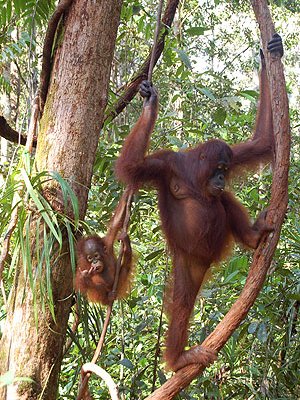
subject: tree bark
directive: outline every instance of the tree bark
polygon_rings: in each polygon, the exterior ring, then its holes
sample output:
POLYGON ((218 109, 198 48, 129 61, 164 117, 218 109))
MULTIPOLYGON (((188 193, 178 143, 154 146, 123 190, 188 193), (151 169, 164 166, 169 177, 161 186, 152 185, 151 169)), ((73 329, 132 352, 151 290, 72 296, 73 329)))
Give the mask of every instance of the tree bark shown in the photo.
MULTIPOLYGON (((67 180, 78 197, 80 218, 84 217, 86 211, 88 191, 90 185, 94 160, 106 103, 110 71, 121 8, 122 0, 75 0, 62 21, 64 25, 54 59, 49 88, 39 132, 36 156, 36 167, 38 171, 56 171, 67 180)), ((51 259, 58 257, 59 261, 52 265, 52 283, 53 297, 56 320, 54 321, 48 308, 42 309, 41 293, 37 284, 35 304, 22 264, 17 270, 3 336, 1 341, 0 372, 12 371, 16 377, 30 377, 34 382, 17 382, 0 391, 0 398, 10 400, 44 399, 51 400, 56 399, 63 346, 71 303, 72 285, 73 277, 66 243, 59 254, 50 254, 51 259), (34 303, 38 310, 37 327, 34 318, 34 303)), ((45 195, 55 208, 62 209, 60 189, 51 181, 44 189, 45 195)), ((63 211, 72 216, 71 208, 63 211)), ((34 220, 30 231, 35 232, 34 220)), ((67 243, 66 236, 63 241, 67 243)))

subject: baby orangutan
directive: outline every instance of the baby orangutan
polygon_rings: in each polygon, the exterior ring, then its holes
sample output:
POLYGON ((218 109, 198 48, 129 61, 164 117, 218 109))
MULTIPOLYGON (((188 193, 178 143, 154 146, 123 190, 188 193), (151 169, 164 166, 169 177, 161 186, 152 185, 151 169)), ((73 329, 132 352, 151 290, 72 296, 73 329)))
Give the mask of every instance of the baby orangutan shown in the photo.
POLYGON ((117 289, 113 293, 113 287, 117 266, 117 258, 115 254, 113 245, 117 235, 122 226, 125 216, 126 202, 124 193, 117 207, 115 214, 110 223, 107 235, 102 238, 97 235, 88 236, 78 241, 77 246, 77 269, 74 286, 76 291, 81 292, 89 301, 100 303, 104 305, 110 304, 113 300, 125 297, 128 292, 131 280, 133 270, 132 263, 132 251, 129 237, 126 233, 119 236, 119 240, 122 241, 124 249, 117 289))

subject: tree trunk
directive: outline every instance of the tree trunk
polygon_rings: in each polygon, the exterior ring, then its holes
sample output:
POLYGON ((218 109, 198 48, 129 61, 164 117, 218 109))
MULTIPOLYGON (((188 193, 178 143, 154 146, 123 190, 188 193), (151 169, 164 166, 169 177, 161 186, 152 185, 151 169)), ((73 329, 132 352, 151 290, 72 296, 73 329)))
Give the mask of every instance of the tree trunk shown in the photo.
MULTIPOLYGON (((63 26, 57 40, 59 44, 55 54, 47 100, 40 126, 36 156, 36 166, 38 171, 56 171, 70 183, 78 198, 80 218, 84 217, 95 155, 107 99, 108 84, 122 0, 75 0, 63 20, 63 26)), ((36 288, 38 315, 37 327, 35 322, 33 296, 21 264, 16 273, 14 288, 10 300, 6 324, 1 343, 0 374, 11 370, 16 377, 30 377, 34 382, 16 382, 0 392, 0 398, 9 400, 18 399, 56 399, 63 346, 71 304, 72 284, 73 279, 68 252, 67 245, 64 245, 58 262, 52 264, 52 285, 56 322, 54 321, 48 308, 42 309, 41 295, 36 288)), ((51 182, 44 188, 46 196, 54 207, 61 209, 61 190, 51 182)), ((35 226, 33 221, 31 232, 35 232, 35 226)), ((71 216, 71 210, 64 210, 71 216)))

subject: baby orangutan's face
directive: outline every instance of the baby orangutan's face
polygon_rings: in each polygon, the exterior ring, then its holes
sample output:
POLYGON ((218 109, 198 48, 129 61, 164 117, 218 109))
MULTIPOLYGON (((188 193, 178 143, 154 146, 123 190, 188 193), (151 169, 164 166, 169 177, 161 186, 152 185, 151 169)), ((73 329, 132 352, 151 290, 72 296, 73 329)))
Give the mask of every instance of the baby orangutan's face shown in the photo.
POLYGON ((83 251, 87 261, 91 266, 90 272, 102 272, 104 268, 104 260, 105 256, 107 253, 107 249, 102 240, 97 240, 97 241, 92 238, 91 238, 89 239, 88 239, 84 242, 83 251))

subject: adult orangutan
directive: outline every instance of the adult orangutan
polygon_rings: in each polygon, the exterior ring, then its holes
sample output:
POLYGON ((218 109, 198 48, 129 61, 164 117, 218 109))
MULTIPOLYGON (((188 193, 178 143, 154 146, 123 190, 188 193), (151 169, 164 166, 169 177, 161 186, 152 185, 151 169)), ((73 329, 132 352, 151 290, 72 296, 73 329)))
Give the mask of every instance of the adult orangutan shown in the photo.
MULTIPOLYGON (((255 249, 264 234, 272 229, 265 221, 266 212, 261 213, 254 224, 251 223, 247 211, 230 191, 225 190, 226 179, 238 174, 241 169, 249 170, 272 160, 274 143, 270 94, 264 58, 261 51, 260 96, 255 128, 252 138, 245 142, 231 146, 220 140, 216 139, 201 143, 197 147, 183 151, 162 150, 146 156, 151 134, 157 118, 158 106, 157 92, 147 80, 141 84, 140 92, 144 100, 144 106, 140 117, 125 141, 116 165, 117 178, 126 184, 131 184, 136 189, 146 184, 158 189, 158 203, 163 230, 172 254, 173 266, 173 279, 172 294, 168 310, 170 321, 167 335, 165 356, 168 367, 176 371, 190 363, 200 363, 206 365, 214 361, 216 355, 211 351, 198 346, 185 351, 188 325, 197 295, 206 274, 212 263, 217 263, 227 255, 235 241, 249 248, 255 249)), ((281 37, 276 33, 268 44, 268 51, 284 55, 281 37)))

